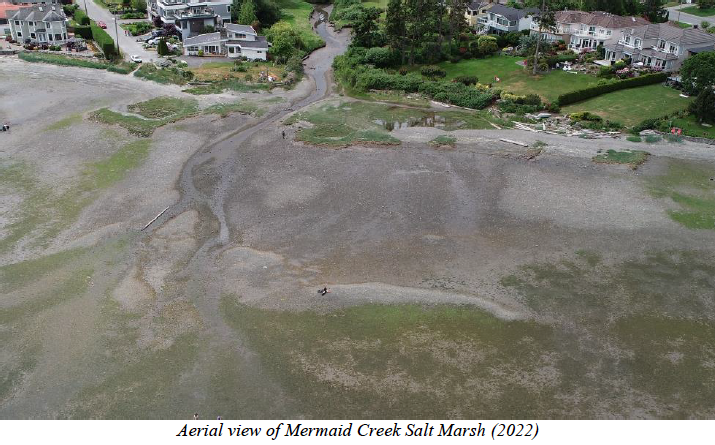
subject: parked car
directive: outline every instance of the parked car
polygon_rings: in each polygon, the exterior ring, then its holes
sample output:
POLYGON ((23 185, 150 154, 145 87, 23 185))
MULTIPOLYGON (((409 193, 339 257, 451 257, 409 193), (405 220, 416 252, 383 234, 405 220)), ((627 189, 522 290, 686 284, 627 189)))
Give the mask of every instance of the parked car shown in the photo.
POLYGON ((138 55, 131 55, 130 58, 131 61, 135 63, 142 63, 142 60, 140 56, 138 55))
POLYGON ((152 30, 152 34, 151 32, 152 37, 160 37, 165 35, 166 33, 166 31, 162 29, 157 29, 159 30, 152 30))
POLYGON ((100 28, 104 29, 108 28, 107 27, 106 23, 102 21, 98 21, 97 24, 100 28))

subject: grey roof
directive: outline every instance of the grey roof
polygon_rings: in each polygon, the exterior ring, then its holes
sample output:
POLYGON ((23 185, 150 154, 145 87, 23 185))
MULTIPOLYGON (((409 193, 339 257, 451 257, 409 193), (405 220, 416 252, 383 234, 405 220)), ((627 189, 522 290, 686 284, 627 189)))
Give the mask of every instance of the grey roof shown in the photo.
POLYGON ((710 34, 699 29, 689 28, 685 29, 666 23, 659 23, 627 29, 624 30, 624 34, 647 39, 661 39, 683 45, 711 44, 715 45, 715 35, 710 34))
POLYGON ((225 26, 226 30, 233 32, 248 34, 257 34, 253 27, 249 25, 233 24, 231 23, 227 23, 223 26, 225 26))
POLYGON ((9 18, 13 20, 34 21, 64 21, 66 17, 61 7, 50 5, 42 5, 40 6, 36 6, 19 9, 9 18), (55 10, 52 9, 54 6, 55 10))
POLYGON ((699 47, 689 48, 688 51, 695 54, 703 52, 715 51, 715 47, 714 43, 709 45, 699 47))
POLYGON ((489 10, 489 12, 503 16, 512 21, 518 20, 527 16, 536 14, 539 10, 536 8, 531 8, 519 9, 513 8, 499 4, 494 4, 489 10))
POLYGON ((555 13, 555 18, 558 23, 579 23, 587 25, 600 26, 604 28, 619 29, 621 28, 643 26, 649 24, 649 21, 640 17, 628 16, 620 16, 600 11, 587 12, 581 11, 564 10, 555 13))
POLYGON ((239 45, 240 47, 262 49, 268 49, 270 44, 267 41, 265 36, 258 36, 256 41, 232 40, 228 40, 226 45, 239 45))
POLYGON ((665 60, 675 60, 679 58, 676 54, 661 52, 663 51, 657 51, 649 48, 641 50, 641 54, 647 56, 665 60))
POLYGON ((212 42, 217 42, 217 43, 221 41, 221 32, 215 32, 213 33, 202 34, 192 37, 186 38, 184 42, 184 46, 196 45, 200 44, 204 44, 212 42))

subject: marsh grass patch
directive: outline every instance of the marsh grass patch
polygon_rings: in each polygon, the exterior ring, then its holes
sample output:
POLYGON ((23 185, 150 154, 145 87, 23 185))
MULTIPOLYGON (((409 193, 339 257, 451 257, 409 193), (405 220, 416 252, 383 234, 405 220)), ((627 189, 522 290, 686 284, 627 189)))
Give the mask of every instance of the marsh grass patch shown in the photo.
POLYGON ((715 170, 711 167, 696 164, 684 161, 670 160, 668 166, 668 171, 663 175, 649 178, 648 185, 651 195, 657 198, 669 198, 678 208, 668 210, 668 215, 675 221, 690 229, 702 229, 715 230, 715 170))
POLYGON ((611 164, 619 164, 628 165, 631 169, 635 170, 646 161, 650 153, 640 150, 634 150, 618 151, 610 149, 604 154, 599 154, 592 158, 592 161, 596 163, 611 164))

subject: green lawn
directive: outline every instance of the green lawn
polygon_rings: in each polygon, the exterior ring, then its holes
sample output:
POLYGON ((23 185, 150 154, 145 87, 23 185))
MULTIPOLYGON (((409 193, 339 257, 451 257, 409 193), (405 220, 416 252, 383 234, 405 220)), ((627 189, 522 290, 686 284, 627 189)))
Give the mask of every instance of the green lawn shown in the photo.
POLYGON ((673 122, 674 127, 682 128, 685 135, 699 137, 703 137, 715 139, 715 126, 704 126, 699 124, 693 116, 686 116, 688 117, 675 119, 673 122))
POLYGON ((597 114, 605 119, 622 123, 627 126, 631 126, 647 118, 658 117, 686 108, 691 99, 680 97, 677 90, 657 84, 618 91, 603 95, 562 108, 562 113, 569 113, 587 111, 597 114))
POLYGON ((596 77, 583 74, 571 74, 563 71, 557 70, 538 76, 532 76, 522 66, 517 64, 523 57, 498 56, 481 59, 464 60, 458 63, 444 62, 439 65, 447 72, 447 81, 457 76, 470 75, 478 77, 479 82, 485 84, 492 83, 498 88, 504 89, 515 94, 525 94, 534 93, 549 101, 554 101, 560 94, 596 85, 598 81, 596 77), (500 77, 500 83, 494 83, 494 76, 500 77))
POLYGON ((690 28, 693 26, 690 24, 682 22, 672 21, 670 23, 676 26, 685 29, 690 28))
POLYGON ((302 0, 277 0, 276 3, 280 8, 282 13, 281 20, 285 21, 293 25, 300 35, 303 42, 305 43, 307 51, 310 52, 324 45, 324 41, 314 32, 310 23, 309 18, 314 6, 302 0))
POLYGON ((682 8, 681 10, 682 12, 702 17, 706 17, 715 15, 715 8, 709 8, 701 9, 697 6, 689 6, 691 7, 682 8))

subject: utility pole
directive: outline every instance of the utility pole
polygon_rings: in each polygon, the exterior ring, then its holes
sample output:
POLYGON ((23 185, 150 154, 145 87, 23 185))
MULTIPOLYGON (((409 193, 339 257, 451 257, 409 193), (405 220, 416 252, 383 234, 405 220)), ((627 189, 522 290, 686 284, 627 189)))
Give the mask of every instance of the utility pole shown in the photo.
POLYGON ((543 26, 544 15, 546 4, 546 0, 542 0, 542 5, 540 13, 539 25, 539 29, 537 35, 537 40, 534 58, 533 69, 532 75, 537 75, 538 59, 539 49, 541 37, 543 26))
POLYGON ((115 28, 116 45, 117 55, 120 56, 121 56, 119 48, 119 44, 118 27, 117 23, 119 23, 115 15, 113 19, 114 20, 115 28))
POLYGON ((84 0, 84 5, 85 13, 88 17, 87 7, 86 4, 86 0, 84 0))

